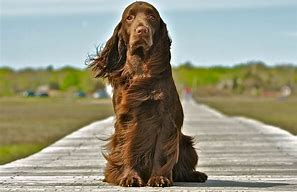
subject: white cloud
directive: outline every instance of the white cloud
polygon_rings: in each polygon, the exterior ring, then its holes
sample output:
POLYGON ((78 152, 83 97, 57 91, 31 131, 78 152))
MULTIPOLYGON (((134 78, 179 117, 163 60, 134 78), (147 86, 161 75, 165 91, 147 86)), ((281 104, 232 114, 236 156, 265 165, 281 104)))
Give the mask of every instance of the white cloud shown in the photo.
MULTIPOLYGON (((90 12, 120 12, 129 4, 135 1, 131 0, 0 0, 1 10, 1 15, 16 15, 39 14, 68 14, 90 12)), ((158 8, 163 11, 182 10, 206 10, 229 9, 252 8, 262 7, 285 6, 297 6, 297 0, 181 0, 164 0, 160 1, 154 0, 149 0, 147 1, 153 4, 158 8)))

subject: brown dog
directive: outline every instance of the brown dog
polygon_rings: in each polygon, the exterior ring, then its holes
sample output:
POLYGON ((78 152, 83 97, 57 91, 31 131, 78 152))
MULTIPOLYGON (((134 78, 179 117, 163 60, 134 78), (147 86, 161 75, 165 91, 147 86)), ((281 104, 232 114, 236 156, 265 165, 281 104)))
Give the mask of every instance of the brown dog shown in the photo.
POLYGON ((96 77, 108 78, 114 89, 113 102, 116 119, 114 132, 107 146, 108 154, 106 154, 107 164, 105 171, 105 181, 122 186, 171 186, 173 181, 202 182, 207 181, 207 175, 194 170, 199 158, 194 148, 192 138, 181 133, 181 129, 183 122, 183 111, 173 79, 170 63, 170 51, 171 41, 168 35, 167 29, 157 10, 151 5, 145 2, 135 2, 128 6, 123 13, 121 21, 116 27, 112 36, 107 42, 104 48, 95 56, 90 58, 89 63, 92 70, 96 73, 96 77))

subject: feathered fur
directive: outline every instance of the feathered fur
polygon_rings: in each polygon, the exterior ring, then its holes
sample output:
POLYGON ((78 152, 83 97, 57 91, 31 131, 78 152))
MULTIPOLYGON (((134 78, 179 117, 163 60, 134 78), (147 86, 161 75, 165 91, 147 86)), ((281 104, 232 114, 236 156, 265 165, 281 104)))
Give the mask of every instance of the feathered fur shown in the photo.
MULTIPOLYGON (((108 152, 105 156, 107 163, 105 171, 105 180, 110 183, 125 186, 141 186, 145 185, 156 186, 168 186, 172 185, 173 181, 195 181, 202 182, 208 177, 204 174, 194 170, 198 160, 198 157, 193 147, 192 138, 181 133, 181 129, 183 122, 183 111, 175 85, 172 76, 170 61, 170 51, 171 41, 168 34, 166 25, 161 18, 153 38, 154 42, 152 46, 146 55, 140 62, 136 62, 127 55, 129 44, 127 35, 125 31, 125 20, 127 12, 125 9, 122 21, 117 25, 112 36, 107 42, 104 48, 93 57, 89 58, 89 66, 95 73, 96 77, 107 78, 114 88, 113 102, 116 120, 115 125, 115 132, 111 137, 106 147, 108 152)), ((143 2, 137 2, 130 5, 127 9, 133 9, 138 10, 137 4, 143 4, 156 11, 151 5, 143 2)))

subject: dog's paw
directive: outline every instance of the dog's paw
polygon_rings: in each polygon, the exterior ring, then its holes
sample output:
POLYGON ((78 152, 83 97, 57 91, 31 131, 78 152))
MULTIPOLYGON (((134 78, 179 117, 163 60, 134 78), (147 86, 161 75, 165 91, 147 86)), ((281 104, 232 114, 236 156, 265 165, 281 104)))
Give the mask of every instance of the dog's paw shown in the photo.
POLYGON ((204 173, 202 172, 194 171, 193 174, 193 176, 192 180, 196 182, 205 182, 207 180, 208 176, 204 173))
POLYGON ((133 174, 134 175, 127 175, 127 176, 122 178, 120 181, 119 185, 125 187, 139 187, 144 186, 142 179, 137 175, 133 174))
POLYGON ((147 184, 148 186, 153 187, 168 187, 172 185, 174 183, 166 177, 162 176, 154 176, 150 178, 147 184))

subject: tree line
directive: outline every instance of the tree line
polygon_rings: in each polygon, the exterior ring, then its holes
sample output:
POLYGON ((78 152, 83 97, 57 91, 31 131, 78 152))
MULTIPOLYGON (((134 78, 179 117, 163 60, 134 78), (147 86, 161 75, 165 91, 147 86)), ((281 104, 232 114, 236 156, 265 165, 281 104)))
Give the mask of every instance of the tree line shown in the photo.
MULTIPOLYGON (((292 64, 284 64, 272 66, 268 66, 264 62, 258 61, 250 61, 252 62, 240 63, 231 67, 225 66, 201 67, 188 62, 183 63, 173 69, 174 78, 180 89, 186 86, 191 87, 196 90, 219 92, 226 92, 236 94, 242 94, 254 92, 257 94, 267 91, 278 91, 284 86, 290 87, 294 92, 297 88, 297 66, 292 64)), ((27 90, 35 90, 42 86, 48 86, 50 90, 54 90, 63 93, 70 93, 76 91, 83 91, 87 93, 92 93, 97 90, 104 88, 106 84, 102 79, 95 79, 89 69, 80 69, 69 66, 57 69, 55 69, 51 66, 44 68, 26 68, 17 70, 7 67, 0 67, 0 96, 11 96, 18 95, 27 90)))

